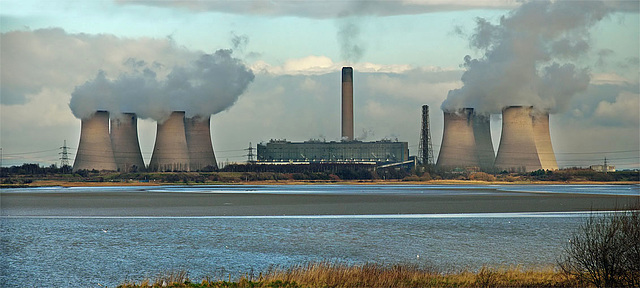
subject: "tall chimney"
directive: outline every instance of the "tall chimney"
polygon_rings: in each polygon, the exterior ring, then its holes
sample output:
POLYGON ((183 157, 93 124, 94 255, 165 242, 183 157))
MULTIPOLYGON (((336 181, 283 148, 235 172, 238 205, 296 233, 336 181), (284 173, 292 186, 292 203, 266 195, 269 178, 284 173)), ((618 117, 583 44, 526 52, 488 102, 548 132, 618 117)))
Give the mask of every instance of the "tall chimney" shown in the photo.
POLYGON ((343 67, 342 70, 342 139, 348 141, 354 140, 354 132, 353 109, 353 67, 343 67))
POLYGON ((169 119, 162 123, 157 123, 157 130, 156 139, 152 156, 148 169, 151 171, 189 171, 189 155, 186 138, 185 129, 185 111, 173 111, 170 116, 169 119))
POLYGON ((117 169, 109 133, 109 112, 105 111, 96 111, 91 117, 81 120, 81 133, 77 151, 73 167, 73 171, 84 170, 105 170, 114 171, 117 169))
POLYGON ((111 118, 111 131, 110 136, 114 155, 118 170, 121 172, 129 172, 144 171, 145 167, 139 144, 137 128, 137 118, 135 113, 122 113, 111 118))

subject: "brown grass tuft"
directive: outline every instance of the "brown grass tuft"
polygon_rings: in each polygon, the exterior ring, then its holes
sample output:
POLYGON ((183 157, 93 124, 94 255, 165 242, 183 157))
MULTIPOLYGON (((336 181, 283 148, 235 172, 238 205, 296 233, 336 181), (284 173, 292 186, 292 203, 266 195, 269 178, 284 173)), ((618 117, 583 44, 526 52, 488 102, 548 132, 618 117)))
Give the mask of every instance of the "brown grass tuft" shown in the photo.
POLYGON ((464 271, 453 273, 443 273, 431 268, 425 268, 414 265, 389 265, 373 264, 351 265, 342 263, 326 262, 316 262, 299 265, 295 265, 287 268, 273 267, 256 277, 245 274, 233 282, 221 281, 212 281, 208 277, 200 283, 190 283, 185 273, 166 277, 152 284, 147 281, 139 284, 126 284, 119 287, 195 287, 334 287, 338 288, 347 287, 495 287, 575 287, 579 284, 573 276, 561 272, 554 267, 546 267, 539 269, 526 269, 522 267, 491 268, 485 267, 476 272, 464 271))

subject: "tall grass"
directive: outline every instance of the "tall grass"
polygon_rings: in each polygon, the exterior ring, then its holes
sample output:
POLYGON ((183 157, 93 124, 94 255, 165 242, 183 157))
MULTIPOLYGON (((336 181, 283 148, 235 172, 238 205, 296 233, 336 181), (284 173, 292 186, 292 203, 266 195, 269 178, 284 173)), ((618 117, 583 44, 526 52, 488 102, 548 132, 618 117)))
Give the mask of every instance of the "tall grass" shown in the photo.
POLYGON ((140 283, 129 283, 119 286, 124 288, 137 287, 337 287, 483 287, 575 287, 579 285, 574 276, 562 273, 554 267, 546 267, 538 269, 528 269, 521 267, 493 268, 484 267, 478 271, 440 272, 435 269, 420 267, 413 265, 388 265, 374 264, 352 265, 330 262, 316 262, 288 267, 274 267, 259 275, 247 274, 236 279, 214 280, 207 278, 198 283, 191 283, 188 278, 177 277, 178 281, 168 283, 166 279, 177 279, 174 275, 152 283, 148 279, 140 283))

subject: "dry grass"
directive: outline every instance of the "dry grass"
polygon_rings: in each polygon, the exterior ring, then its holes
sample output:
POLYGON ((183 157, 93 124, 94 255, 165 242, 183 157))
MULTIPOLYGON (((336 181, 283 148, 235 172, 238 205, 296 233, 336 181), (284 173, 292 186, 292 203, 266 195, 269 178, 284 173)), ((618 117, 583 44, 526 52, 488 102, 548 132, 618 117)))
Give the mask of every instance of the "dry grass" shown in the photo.
POLYGON ((212 281, 208 278, 199 283, 192 283, 185 277, 186 273, 182 273, 180 277, 168 276, 151 283, 148 279, 138 284, 130 283, 120 286, 124 288, 135 287, 337 287, 483 287, 574 287, 579 286, 584 287, 585 284, 576 282, 575 277, 559 272, 555 267, 549 267, 538 269, 527 269, 520 267, 498 268, 489 268, 485 267, 476 272, 464 271, 453 273, 442 273, 430 268, 423 268, 411 265, 396 265, 390 266, 375 264, 351 265, 339 263, 319 262, 284 268, 276 267, 258 275, 243 275, 234 282, 222 280, 212 281), (177 280, 169 282, 169 278, 177 280))

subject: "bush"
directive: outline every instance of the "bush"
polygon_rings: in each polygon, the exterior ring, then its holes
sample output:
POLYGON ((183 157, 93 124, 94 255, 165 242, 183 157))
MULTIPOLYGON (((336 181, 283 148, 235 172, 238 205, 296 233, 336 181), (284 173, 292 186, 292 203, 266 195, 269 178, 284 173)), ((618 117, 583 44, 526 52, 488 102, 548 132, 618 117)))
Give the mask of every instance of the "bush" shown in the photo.
POLYGON ((496 177, 490 174, 483 172, 478 172, 471 174, 469 178, 471 180, 484 181, 491 182, 496 181, 496 177))
POLYGON ((630 211, 630 212, 611 213, 603 216, 593 215, 582 225, 564 249, 566 254, 560 261, 559 265, 564 272, 575 276, 580 280, 591 283, 597 287, 640 287, 640 210, 630 211))

